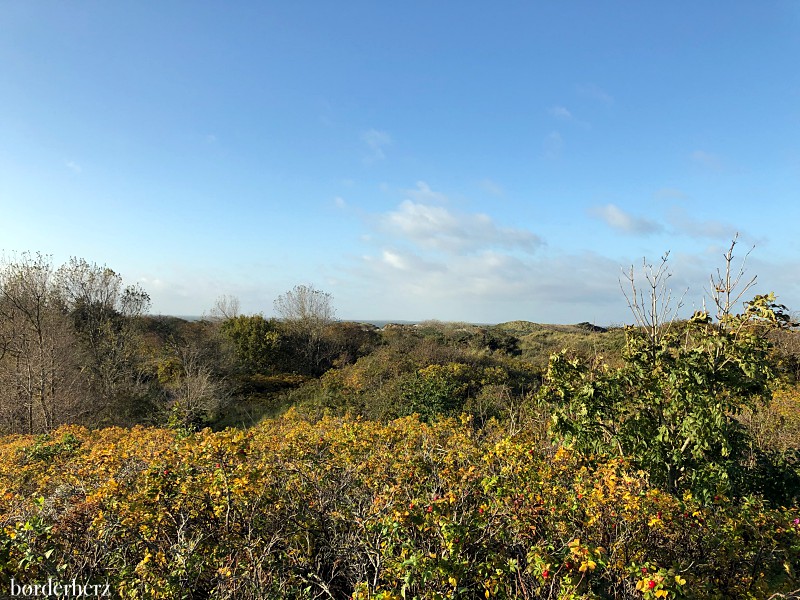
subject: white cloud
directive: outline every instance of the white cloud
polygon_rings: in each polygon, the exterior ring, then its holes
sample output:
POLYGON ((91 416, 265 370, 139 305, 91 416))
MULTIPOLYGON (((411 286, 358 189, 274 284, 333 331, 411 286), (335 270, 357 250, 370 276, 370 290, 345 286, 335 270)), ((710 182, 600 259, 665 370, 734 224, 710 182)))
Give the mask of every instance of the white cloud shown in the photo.
POLYGON ((384 232, 393 238, 422 249, 450 253, 478 252, 495 248, 501 248, 531 253, 542 244, 541 239, 530 230, 499 226, 489 215, 482 213, 463 213, 450 210, 443 205, 449 203, 446 194, 432 190, 425 181, 418 181, 416 189, 407 191, 411 198, 406 199, 395 209, 379 217, 379 221, 384 232))
POLYGON ((410 267, 408 261, 402 256, 396 252, 389 250, 384 250, 382 254, 383 261, 390 266, 402 270, 408 270, 410 267))
POLYGON ((591 123, 577 119, 573 113, 564 106, 557 105, 548 110, 549 114, 556 119, 565 123, 568 123, 574 126, 578 126, 584 129, 591 129, 591 123))
POLYGON ((138 279, 138 283, 142 285, 145 289, 150 290, 160 290, 165 288, 166 286, 165 282, 158 278, 149 278, 143 276, 138 279))
POLYGON ((619 263, 595 254, 541 256, 542 240, 530 230, 500 225, 489 215, 477 212, 458 212, 445 205, 445 195, 418 183, 417 190, 424 190, 439 201, 425 203, 407 199, 394 209, 381 215, 372 221, 381 232, 365 240, 372 247, 352 274, 357 280, 370 282, 359 302, 375 307, 375 319, 385 314, 398 319, 442 318, 447 320, 474 319, 477 314, 488 322, 517 318, 548 322, 560 321, 564 314, 575 314, 574 321, 604 319, 620 306, 624 307, 618 288, 619 263))
POLYGON ((381 217, 383 229, 392 236, 404 240, 424 249, 455 253, 464 252, 476 252, 483 249, 497 247, 532 252, 541 244, 540 238, 528 230, 503 227, 498 226, 488 215, 480 213, 454 213, 443 207, 406 200, 396 209, 381 217))
POLYGON ((403 271, 413 271, 417 273, 426 272, 430 273, 446 271, 446 267, 441 264, 423 259, 418 255, 412 252, 395 249, 383 249, 381 256, 381 261, 385 264, 395 269, 403 271))
POLYGON ((75 162, 70 160, 65 162, 65 166, 73 172, 73 173, 78 174, 82 173, 82 169, 80 165, 75 162))
POLYGON ((484 322, 496 322, 514 319, 524 319, 540 322, 578 322, 586 320, 602 324, 625 320, 625 304, 619 290, 618 280, 620 265, 616 262, 593 253, 544 257, 529 255, 512 255, 496 250, 488 249, 474 254, 453 253, 415 264, 413 260, 420 258, 396 250, 382 251, 380 259, 365 257, 361 277, 370 280, 372 289, 380 290, 371 303, 384 315, 409 319, 437 318, 447 320, 475 320, 478 314, 484 322))
POLYGON ((244 314, 251 314, 270 310, 274 299, 297 282, 278 281, 274 279, 268 282, 252 277, 252 273, 264 266, 260 264, 249 265, 244 273, 228 266, 223 267, 207 266, 200 268, 164 264, 159 266, 158 272, 136 273, 133 279, 139 283, 151 297, 151 313, 178 316, 199 316, 207 313, 213 306, 217 298, 224 294, 233 295, 241 301, 241 309, 244 314))
POLYGON ((658 223, 652 220, 641 217, 636 217, 624 211, 614 204, 608 204, 603 206, 592 208, 590 213, 598 217, 611 227, 616 230, 631 234, 649 234, 662 230, 662 226, 658 223))
POLYGON ((433 191, 427 183, 423 181, 417 181, 415 189, 406 190, 406 193, 410 199, 420 203, 428 203, 432 202, 439 203, 446 203, 448 200, 446 195, 442 193, 433 191))
POLYGON ((553 116, 559 119, 566 120, 572 120, 573 116, 570 111, 566 108, 562 106, 555 106, 550 109, 549 113, 553 116))
MULTIPOLYGON (((374 228, 365 242, 370 249, 348 274, 358 291, 359 315, 373 318, 458 320, 496 322, 517 318, 540 322, 593 322, 599 325, 630 323, 632 319, 620 289, 620 278, 629 264, 640 264, 641 257, 607 257, 591 251, 574 252, 545 247, 539 237, 529 230, 506 226, 488 214, 455 210, 445 195, 420 182, 415 189, 437 200, 424 203, 408 198, 392 209, 371 220, 374 228)), ((684 251, 671 256, 672 271, 677 275, 669 283, 679 298, 686 288, 690 289, 682 315, 689 314, 700 305, 710 269, 719 262, 719 251, 707 256, 684 251)), ((681 213, 675 213, 662 224, 658 220, 630 214, 616 205, 609 204, 592 211, 617 231, 632 234, 645 234, 660 231, 675 232, 681 213)), ((712 232, 711 222, 684 223, 684 229, 701 228, 701 232, 712 232)))
POLYGON ((338 196, 334 198, 333 202, 335 207, 341 209, 343 209, 347 207, 347 203, 342 197, 338 196))
POLYGON ((381 160, 385 158, 384 148, 392 144, 393 140, 387 132, 373 129, 361 133, 361 139, 367 146, 371 153, 365 159, 371 161, 381 160))
POLYGON ((545 139, 543 144, 545 157, 552 159, 558 158, 562 153, 564 146, 564 142, 562 137, 559 132, 555 131, 549 134, 545 139))

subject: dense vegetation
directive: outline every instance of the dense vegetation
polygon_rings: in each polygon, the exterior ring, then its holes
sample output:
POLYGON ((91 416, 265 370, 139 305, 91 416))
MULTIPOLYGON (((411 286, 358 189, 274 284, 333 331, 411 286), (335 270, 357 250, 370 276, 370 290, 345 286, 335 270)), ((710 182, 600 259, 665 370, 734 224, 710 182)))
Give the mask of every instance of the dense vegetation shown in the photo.
POLYGON ((366 324, 335 321, 330 296, 308 286, 299 286, 276 300, 282 319, 240 314, 229 298, 199 322, 148 314, 149 296, 138 286, 126 286, 114 270, 75 259, 57 269, 43 256, 24 255, 0 267, 0 433, 44 434, 63 424, 79 424, 87 427, 149 425, 196 428, 253 425, 264 416, 275 416, 291 405, 301 404, 307 412, 349 413, 384 420, 417 412, 427 419, 442 413, 472 412, 481 422, 521 404, 540 385, 550 354, 568 346, 577 356, 588 357, 597 352, 619 356, 625 340, 622 329, 606 332, 590 326, 549 326, 518 322, 482 327, 465 324, 428 322, 417 325, 389 325, 382 329, 366 324))
POLYGON ((292 413, 246 431, 202 432, 184 437, 166 429, 61 428, 47 438, 7 436, 0 447, 3 532, 0 536, 0 575, 44 582, 48 576, 110 581, 121 596, 132 598, 346 598, 547 597, 670 598, 764 597, 796 587, 800 533, 798 508, 775 508, 756 496, 738 500, 722 493, 707 502, 689 493, 676 496, 658 488, 625 458, 587 457, 567 449, 543 452, 540 439, 528 432, 512 436, 499 429, 477 431, 469 421, 444 420, 428 425, 411 416, 385 424, 330 417, 312 424, 292 413))
POLYGON ((146 315, 148 300, 144 290, 124 286, 115 272, 77 259, 55 270, 45 258, 25 255, 0 272, 0 533, 0 590, 11 581, 77 580, 108 583, 124 598, 786 598, 800 594, 800 397, 795 326, 772 295, 756 296, 737 313, 723 284, 717 314, 697 313, 688 321, 659 320, 663 312, 632 298, 637 327, 607 329, 588 324, 551 326, 519 321, 493 326, 433 322, 383 327, 335 321, 330 296, 302 285, 275 301, 279 319, 239 314, 232 299, 222 299, 206 319, 194 322, 146 315))

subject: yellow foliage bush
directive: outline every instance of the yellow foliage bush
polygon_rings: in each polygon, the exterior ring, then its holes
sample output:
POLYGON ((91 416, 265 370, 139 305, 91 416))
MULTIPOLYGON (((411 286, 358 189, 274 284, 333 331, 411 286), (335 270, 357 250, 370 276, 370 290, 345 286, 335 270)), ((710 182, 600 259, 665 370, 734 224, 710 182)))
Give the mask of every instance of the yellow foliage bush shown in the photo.
POLYGON ((564 598, 763 598, 800 587, 796 575, 800 566, 800 513, 797 508, 770 509, 755 498, 736 503, 720 497, 705 506, 692 497, 676 498, 651 486, 644 475, 619 458, 583 457, 567 449, 544 453, 529 433, 512 437, 475 430, 467 420, 448 419, 426 424, 411 416, 384 424, 347 418, 326 418, 311 424, 293 412, 249 430, 203 431, 189 435, 151 428, 89 430, 65 426, 46 438, 11 436, 0 438, 0 589, 14 581, 46 581, 48 577, 110 583, 120 598, 564 598))

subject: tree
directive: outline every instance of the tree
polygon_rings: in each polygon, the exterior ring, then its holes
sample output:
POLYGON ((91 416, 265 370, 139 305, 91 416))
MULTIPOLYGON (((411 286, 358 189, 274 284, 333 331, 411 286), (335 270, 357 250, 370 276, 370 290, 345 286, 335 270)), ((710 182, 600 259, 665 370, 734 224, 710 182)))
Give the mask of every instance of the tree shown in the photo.
POLYGON ((203 349, 192 342, 171 346, 172 360, 166 363, 171 369, 161 371, 160 376, 168 394, 167 408, 169 412, 168 422, 171 426, 190 429, 195 429, 208 424, 218 416, 218 412, 229 398, 229 392, 226 385, 214 372, 209 357, 204 355, 203 349))
POLYGON ((281 319, 281 323, 295 353, 294 365, 296 369, 311 374, 322 374, 331 358, 326 342, 326 330, 335 320, 335 310, 333 306, 331 294, 319 290, 310 285, 298 285, 275 300, 274 309, 281 319))
POLYGON ((297 285, 291 290, 278 297, 274 303, 274 307, 279 317, 288 322, 300 322, 309 327, 324 327, 331 323, 335 320, 335 309, 332 303, 332 295, 317 289, 310 285, 297 285))
POLYGON ((280 342, 277 324, 274 320, 268 320, 260 315, 246 316, 242 315, 223 321, 220 326, 222 335, 232 344, 236 358, 243 372, 249 375, 258 373, 265 374, 272 372, 278 360, 278 353, 280 342))
POLYGON ((140 378, 139 332, 136 321, 149 309, 150 299, 147 293, 138 286, 125 286, 121 276, 105 265, 101 266, 78 258, 72 258, 55 273, 55 282, 67 310, 72 319, 75 331, 81 343, 86 371, 97 411, 97 420, 108 420, 125 423, 124 415, 135 406, 147 391, 140 378))
POLYGON ((757 478, 746 470, 749 445, 746 432, 736 417, 745 408, 770 401, 775 374, 770 361, 767 330, 787 325, 785 307, 776 303, 773 294, 755 296, 739 314, 732 314, 733 301, 741 295, 733 289, 742 277, 731 277, 734 241, 726 257, 725 275, 715 279, 715 302, 719 309, 716 323, 706 311, 698 311, 689 321, 681 323, 672 318, 662 319, 669 296, 664 294, 663 282, 667 274, 665 258, 658 270, 649 271, 650 299, 633 293, 630 302, 639 326, 627 328, 623 367, 613 369, 569 359, 565 353, 553 355, 540 396, 552 405, 554 432, 585 452, 616 453, 632 457, 636 464, 647 471, 654 483, 674 493, 687 489, 709 496, 722 492, 746 493, 757 478))
POLYGON ((666 285, 672 274, 667 270, 669 251, 662 256, 660 264, 656 267, 647 263, 643 258, 643 269, 647 292, 647 297, 636 283, 636 276, 632 265, 626 276, 630 287, 629 293, 620 283, 623 294, 638 326, 646 334, 652 361, 654 360, 658 346, 662 343, 663 337, 669 334, 676 319, 677 314, 682 306, 682 300, 674 305, 671 290, 666 285))
POLYGON ((210 312, 209 316, 212 321, 219 322, 236 318, 240 315, 240 302, 238 298, 234 296, 225 294, 217 298, 210 312))
POLYGON ((0 270, 0 413, 5 429, 16 432, 37 433, 47 432, 63 423, 83 420, 92 405, 83 393, 80 369, 74 349, 75 338, 63 299, 56 284, 51 259, 40 254, 23 253, 17 259, 5 261, 0 270))

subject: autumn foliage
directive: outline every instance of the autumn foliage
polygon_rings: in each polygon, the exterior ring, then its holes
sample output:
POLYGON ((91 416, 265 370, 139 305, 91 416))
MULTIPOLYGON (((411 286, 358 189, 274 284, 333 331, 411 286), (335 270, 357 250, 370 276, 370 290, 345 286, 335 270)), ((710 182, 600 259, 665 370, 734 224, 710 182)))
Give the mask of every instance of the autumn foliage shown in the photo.
POLYGON ((281 419, 266 421, 251 430, 203 431, 191 434, 153 428, 89 430, 66 426, 45 437, 9 436, 0 439, 0 587, 10 580, 39 581, 52 577, 109 582, 121 598, 763 598, 800 587, 800 511, 796 508, 774 508, 753 497, 737 501, 719 496, 706 503, 688 493, 679 498, 655 487, 626 460, 547 449, 527 434, 511 436, 492 429, 476 430, 467 418, 424 423, 412 416, 384 424, 347 418, 326 418, 313 424, 291 412, 281 419))
MULTIPOLYGON (((366 599, 520 598, 529 599, 796 598, 800 596, 800 398, 794 348, 798 328, 772 294, 754 297, 737 316, 730 308, 728 278, 717 289, 718 320, 700 311, 689 320, 665 323, 638 297, 631 303, 640 324, 609 335, 603 344, 617 353, 608 358, 569 348, 552 355, 544 372, 528 353, 546 330, 517 322, 492 328, 440 323, 375 328, 305 318, 298 308, 281 322, 237 315, 196 323, 134 317, 125 303, 99 302, 121 286, 114 272, 76 261, 52 287, 50 265, 40 258, 5 271, 2 339, 5 394, 0 401, 0 555, 0 596, 10 591, 11 581, 40 585, 50 580, 109 585, 116 597, 128 599, 366 599), (56 330, 23 318, 32 306, 49 310, 63 337, 43 335, 56 330), (27 372, 37 374, 38 388, 21 386, 27 372), (32 296, 22 284, 31 282, 48 293, 32 296), (87 291, 72 304, 66 289, 87 291), (41 332, 39 349, 24 345, 41 332), (221 429, 225 424, 254 425, 248 429, 221 429), (70 361, 39 360, 64 355, 70 361)), ((301 286, 285 298, 323 303, 328 295, 301 286)), ((655 306, 663 268, 649 278, 655 306)), ((133 290, 120 298, 145 300, 133 290)))

